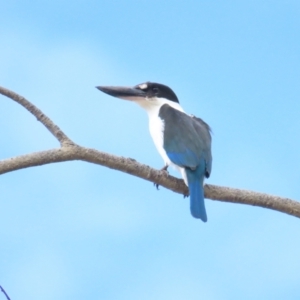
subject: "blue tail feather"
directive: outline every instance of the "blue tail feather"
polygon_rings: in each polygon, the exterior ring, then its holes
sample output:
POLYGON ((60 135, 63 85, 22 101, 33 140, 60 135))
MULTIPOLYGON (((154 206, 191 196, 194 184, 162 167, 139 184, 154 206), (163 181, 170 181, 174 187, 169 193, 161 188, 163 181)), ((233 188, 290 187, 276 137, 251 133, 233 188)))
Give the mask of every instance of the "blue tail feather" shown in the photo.
POLYGON ((193 170, 186 168, 187 177, 189 190, 190 194, 190 207, 191 213, 193 217, 201 219, 203 222, 207 222, 207 218, 205 206, 204 201, 204 194, 203 183, 204 175, 200 174, 203 172, 200 172, 199 168, 193 171, 193 170))

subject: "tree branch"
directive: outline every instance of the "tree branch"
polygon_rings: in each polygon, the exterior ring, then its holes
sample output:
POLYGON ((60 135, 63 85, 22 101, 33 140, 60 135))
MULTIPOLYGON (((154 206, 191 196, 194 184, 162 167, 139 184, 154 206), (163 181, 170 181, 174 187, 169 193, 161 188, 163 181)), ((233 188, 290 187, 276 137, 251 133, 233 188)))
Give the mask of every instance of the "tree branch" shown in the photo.
POLYGON ((10 90, 0 86, 0 93, 5 96, 13 100, 18 103, 26 109, 37 118, 37 120, 41 122, 54 136, 60 142, 61 146, 65 145, 66 144, 74 144, 67 136, 58 126, 54 124, 52 120, 48 117, 39 109, 34 105, 23 97, 14 92, 10 90))
MULTIPOLYGON (((57 139, 62 144, 60 148, 37 152, 11 158, 0 161, 0 174, 18 170, 20 169, 52 163, 76 160, 84 161, 100 165, 127 173, 155 183, 173 191, 184 195, 188 195, 188 189, 182 180, 169 175, 163 171, 156 170, 138 162, 133 159, 115 156, 107 153, 98 151, 94 149, 83 147, 74 143, 71 139, 40 110, 24 98, 13 92, 0 87, 0 93, 19 103, 34 115, 57 139)), ((267 208, 279 211, 300 218, 300 203, 286 198, 282 198, 261 193, 212 185, 205 185, 205 198, 226 202, 245 204, 267 208)))
POLYGON ((7 299, 7 300, 11 300, 10 299, 8 295, 4 289, 3 290, 2 286, 0 286, 0 291, 3 292, 7 299))

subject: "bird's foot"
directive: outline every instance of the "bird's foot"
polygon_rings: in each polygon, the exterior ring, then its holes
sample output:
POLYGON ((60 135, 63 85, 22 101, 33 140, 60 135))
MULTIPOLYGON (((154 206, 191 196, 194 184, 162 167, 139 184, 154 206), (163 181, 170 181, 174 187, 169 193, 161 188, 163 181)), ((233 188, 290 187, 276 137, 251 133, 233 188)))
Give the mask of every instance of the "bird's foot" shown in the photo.
POLYGON ((158 191, 159 189, 159 184, 155 183, 154 182, 154 186, 155 186, 158 191))
POLYGON ((164 167, 160 169, 160 171, 164 171, 168 173, 167 168, 168 170, 168 165, 165 165, 164 167))
MULTIPOLYGON (((159 170, 163 172, 165 172, 168 176, 169 172, 166 170, 168 169, 168 165, 165 165, 164 167, 159 170)), ((154 182, 154 186, 155 186, 158 191, 159 189, 159 184, 155 183, 154 182)))

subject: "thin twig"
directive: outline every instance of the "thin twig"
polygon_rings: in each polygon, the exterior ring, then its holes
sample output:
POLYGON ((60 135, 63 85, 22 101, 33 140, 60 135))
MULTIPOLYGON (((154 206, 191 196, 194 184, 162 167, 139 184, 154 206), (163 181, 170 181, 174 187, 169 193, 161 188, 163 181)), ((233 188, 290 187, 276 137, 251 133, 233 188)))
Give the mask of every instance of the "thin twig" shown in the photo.
POLYGON ((18 103, 25 108, 32 114, 55 136, 62 146, 66 144, 74 144, 74 143, 56 124, 39 109, 34 105, 23 97, 14 92, 10 90, 0 86, 0 93, 5 96, 13 100, 18 103))
POLYGON ((4 287, 0 286, 0 290, 3 292, 7 299, 8 300, 10 300, 10 298, 6 292, 3 288, 4 287))

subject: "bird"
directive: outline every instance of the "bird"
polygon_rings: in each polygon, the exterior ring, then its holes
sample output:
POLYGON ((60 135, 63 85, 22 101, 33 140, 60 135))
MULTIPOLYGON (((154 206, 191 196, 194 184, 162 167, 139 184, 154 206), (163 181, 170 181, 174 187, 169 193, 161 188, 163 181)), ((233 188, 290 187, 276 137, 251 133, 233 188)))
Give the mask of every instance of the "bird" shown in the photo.
POLYGON ((201 220, 207 223, 207 217, 204 200, 204 178, 210 177, 212 166, 211 141, 211 130, 208 124, 200 118, 185 113, 179 102, 178 98, 171 88, 163 84, 152 82, 145 82, 132 87, 120 86, 97 86, 96 88, 105 93, 111 96, 134 102, 141 106, 147 112, 149 119, 149 130, 155 145, 165 164, 162 170, 167 170, 168 166, 172 166, 180 172, 185 184, 189 187, 190 201, 190 210, 193 217, 201 220))

